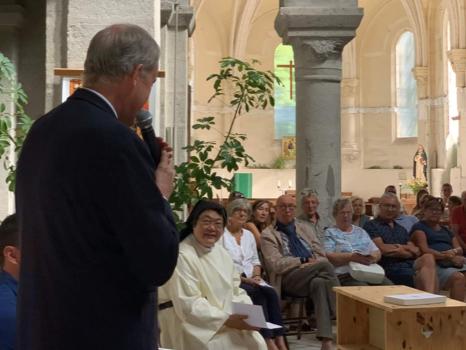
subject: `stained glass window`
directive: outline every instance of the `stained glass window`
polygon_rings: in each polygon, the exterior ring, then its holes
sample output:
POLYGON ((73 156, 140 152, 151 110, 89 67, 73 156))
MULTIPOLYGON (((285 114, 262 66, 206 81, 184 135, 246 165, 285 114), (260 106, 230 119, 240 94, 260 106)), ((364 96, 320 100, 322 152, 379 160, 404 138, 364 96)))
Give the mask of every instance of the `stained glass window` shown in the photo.
POLYGON ((283 84, 283 87, 275 83, 275 107, 274 111, 275 129, 275 139, 281 139, 286 136, 295 136, 296 122, 295 84, 294 73, 294 54, 291 46, 280 44, 276 49, 274 59, 275 64, 274 73, 279 77, 283 84))

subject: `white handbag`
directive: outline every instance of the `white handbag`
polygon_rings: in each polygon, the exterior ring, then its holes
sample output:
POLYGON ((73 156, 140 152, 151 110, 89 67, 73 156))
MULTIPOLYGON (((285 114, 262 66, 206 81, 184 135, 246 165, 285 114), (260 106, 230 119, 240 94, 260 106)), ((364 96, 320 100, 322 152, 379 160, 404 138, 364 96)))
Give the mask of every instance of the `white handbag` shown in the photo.
POLYGON ((380 284, 384 279, 385 275, 385 271, 380 265, 376 264, 366 265, 355 262, 349 262, 350 276, 356 280, 373 284, 380 284))

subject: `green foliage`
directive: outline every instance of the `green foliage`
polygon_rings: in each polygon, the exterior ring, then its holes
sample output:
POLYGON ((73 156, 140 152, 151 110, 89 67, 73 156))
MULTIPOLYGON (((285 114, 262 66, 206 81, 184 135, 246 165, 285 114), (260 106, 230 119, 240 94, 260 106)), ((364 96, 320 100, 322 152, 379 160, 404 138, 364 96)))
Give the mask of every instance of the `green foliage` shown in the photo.
MULTIPOLYGON (((254 159, 247 154, 243 143, 246 139, 246 135, 231 132, 238 117, 255 109, 264 109, 268 106, 274 106, 273 88, 275 82, 281 84, 280 80, 270 71, 260 71, 254 67, 259 61, 248 63, 234 58, 228 57, 221 60, 219 73, 210 75, 207 80, 213 82, 214 94, 209 98, 209 103, 215 99, 224 96, 229 99, 228 104, 234 111, 233 117, 227 133, 223 135, 223 142, 219 145, 215 142, 197 140, 184 148, 188 153, 188 161, 180 164, 176 167, 175 189, 170 199, 171 204, 175 210, 183 210, 185 205, 189 206, 201 198, 213 198, 213 189, 225 188, 229 191, 232 187, 232 178, 226 178, 219 175, 215 169, 221 168, 226 169, 230 172, 238 170, 241 165, 248 166, 254 159)), ((215 131, 215 117, 209 116, 199 119, 191 128, 211 131, 215 131)))
POLYGON ((284 157, 282 156, 278 156, 274 161, 272 167, 276 169, 285 169, 286 165, 286 161, 284 157))
POLYGON ((7 57, 0 53, 0 158, 3 159, 3 164, 8 173, 6 180, 9 190, 13 192, 15 188, 16 172, 16 165, 13 158, 11 160, 11 147, 13 147, 16 157, 20 152, 26 136, 33 122, 31 118, 25 113, 24 108, 28 101, 28 98, 21 85, 16 79, 16 73, 14 65, 7 57), (13 106, 12 108, 6 108, 9 104, 13 106), (15 121, 15 128, 13 131, 13 121, 15 121), (8 111, 12 109, 13 113, 8 111))

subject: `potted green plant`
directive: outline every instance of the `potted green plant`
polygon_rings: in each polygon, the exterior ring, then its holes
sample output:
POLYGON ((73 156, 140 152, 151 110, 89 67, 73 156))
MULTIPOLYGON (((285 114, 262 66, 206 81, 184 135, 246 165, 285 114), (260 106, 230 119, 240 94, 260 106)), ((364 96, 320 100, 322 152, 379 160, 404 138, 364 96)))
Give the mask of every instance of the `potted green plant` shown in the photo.
MULTIPOLYGON (((247 153, 243 144, 247 137, 243 134, 233 133, 233 128, 236 121, 240 116, 249 112, 254 109, 264 109, 268 106, 274 106, 274 100, 273 91, 275 82, 281 84, 280 80, 270 71, 261 71, 255 67, 259 62, 255 60, 250 63, 227 56, 220 61, 220 71, 209 76, 207 80, 213 82, 214 94, 209 98, 209 103, 218 97, 227 95, 224 91, 228 91, 228 105, 233 109, 233 117, 226 134, 222 134, 223 141, 219 144, 215 142, 196 140, 184 148, 188 153, 188 160, 176 166, 175 188, 170 200, 174 210, 181 211, 185 206, 189 206, 201 198, 213 198, 213 189, 223 188, 230 190, 232 186, 232 178, 221 177, 215 169, 226 169, 230 172, 238 170, 240 165, 247 166, 253 159, 247 153)), ((199 119, 191 128, 196 129, 218 131, 214 129, 215 119, 212 115, 199 119)))
POLYGON ((22 147, 26 136, 31 126, 33 121, 25 112, 24 108, 28 101, 28 98, 21 85, 17 80, 17 76, 15 68, 12 62, 4 55, 0 52, 0 158, 3 159, 3 164, 7 172, 6 182, 10 191, 14 192, 15 188, 16 174, 16 159, 22 147))

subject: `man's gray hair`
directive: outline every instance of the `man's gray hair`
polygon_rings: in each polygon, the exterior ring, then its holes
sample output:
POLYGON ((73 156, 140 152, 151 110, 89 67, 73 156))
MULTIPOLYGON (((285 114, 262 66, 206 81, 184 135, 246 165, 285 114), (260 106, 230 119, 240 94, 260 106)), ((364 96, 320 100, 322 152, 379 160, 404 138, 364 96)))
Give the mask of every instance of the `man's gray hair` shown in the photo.
POLYGON ((380 198, 380 202, 383 199, 394 199, 396 200, 399 205, 400 203, 400 202, 398 198, 398 196, 393 193, 389 192, 384 192, 380 198))
POLYGON ((350 205, 352 208, 352 203, 350 198, 339 198, 341 199, 337 199, 334 204, 333 207, 332 213, 334 218, 336 218, 337 215, 342 209, 348 205, 350 205))
POLYGON ((319 200, 318 194, 316 190, 308 188, 304 188, 300 193, 300 197, 301 205, 305 199, 309 197, 313 197, 319 200))
POLYGON ((136 65, 141 64, 144 72, 149 72, 158 68, 160 49, 156 42, 147 31, 137 25, 129 24, 114 24, 98 32, 91 40, 84 65, 84 72, 83 74, 84 86, 91 86, 102 79, 111 82, 115 81, 131 73, 136 65))
POLYGON ((247 199, 238 199, 231 201, 227 206, 227 214, 229 218, 236 210, 245 209, 249 217, 252 213, 251 205, 247 199))

